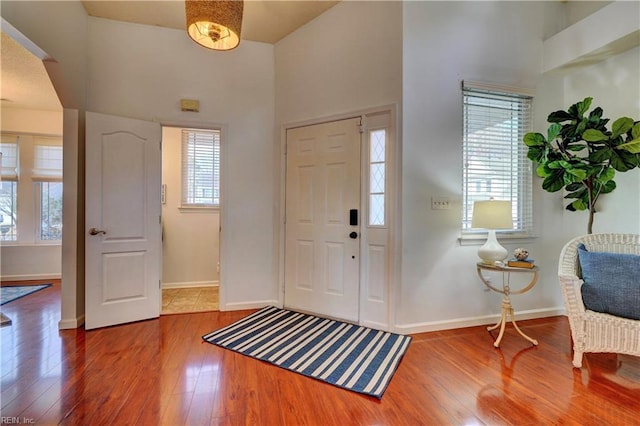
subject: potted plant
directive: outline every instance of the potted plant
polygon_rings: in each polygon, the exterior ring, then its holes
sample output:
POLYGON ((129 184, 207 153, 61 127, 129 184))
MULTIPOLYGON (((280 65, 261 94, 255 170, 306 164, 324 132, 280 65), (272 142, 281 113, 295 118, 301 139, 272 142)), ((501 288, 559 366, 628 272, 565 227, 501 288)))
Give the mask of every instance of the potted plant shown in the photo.
POLYGON ((600 196, 611 192, 617 187, 614 179, 616 171, 625 172, 640 167, 640 122, 624 116, 614 121, 609 131, 606 126, 610 119, 602 118, 603 108, 597 107, 587 114, 593 99, 589 97, 572 105, 565 111, 561 110, 550 113, 547 119, 550 124, 546 137, 542 133, 530 132, 522 138, 528 148, 527 157, 537 164, 536 174, 543 179, 542 188, 550 193, 564 189, 567 193, 564 198, 572 201, 565 208, 570 211, 589 210, 589 217, 587 231, 591 235, 597 202, 600 196))

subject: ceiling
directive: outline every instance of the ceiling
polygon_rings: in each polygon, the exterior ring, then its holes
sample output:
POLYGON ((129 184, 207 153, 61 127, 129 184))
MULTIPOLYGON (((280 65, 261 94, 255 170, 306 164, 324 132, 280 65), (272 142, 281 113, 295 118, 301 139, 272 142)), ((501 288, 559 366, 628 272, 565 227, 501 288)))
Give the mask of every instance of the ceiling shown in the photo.
MULTIPOLYGON (((58 111, 62 108, 41 61, 2 31, 1 48, 1 81, 0 92, 3 108, 16 108, 58 111)), ((309 0, 249 0, 244 2, 242 33, 241 39, 273 44, 313 19, 335 5, 339 1, 309 0)), ((83 0, 82 3, 89 16, 176 29, 185 29, 185 15, 184 2, 176 0, 138 1, 108 0, 83 0)))
MULTIPOLYGON (((273 44, 338 3, 338 1, 310 0, 249 0, 244 2, 244 8, 241 39, 268 43, 273 44)), ((171 0, 159 1, 86 0, 82 0, 82 4, 90 16, 176 29, 184 29, 186 25, 184 1, 171 0)))

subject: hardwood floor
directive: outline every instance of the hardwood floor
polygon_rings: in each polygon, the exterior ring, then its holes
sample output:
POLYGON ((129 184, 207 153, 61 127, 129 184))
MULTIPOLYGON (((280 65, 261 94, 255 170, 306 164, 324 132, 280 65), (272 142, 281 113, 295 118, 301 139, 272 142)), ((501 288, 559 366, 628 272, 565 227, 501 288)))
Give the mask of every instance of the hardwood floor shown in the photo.
POLYGON ((24 424, 33 419, 36 424, 91 425, 463 425, 634 425, 640 421, 640 358, 605 354, 587 354, 582 371, 572 369, 569 331, 566 318, 558 317, 519 322, 524 332, 540 341, 539 347, 532 347, 509 326, 500 349, 493 349, 493 338, 483 326, 416 335, 381 401, 328 385, 202 342, 201 335, 241 318, 249 312, 212 312, 162 316, 158 319, 91 331, 56 329, 60 316, 60 283, 55 281, 54 286, 2 306, 0 310, 13 319, 13 325, 1 328, 1 393, 3 423, 18 419, 24 424))

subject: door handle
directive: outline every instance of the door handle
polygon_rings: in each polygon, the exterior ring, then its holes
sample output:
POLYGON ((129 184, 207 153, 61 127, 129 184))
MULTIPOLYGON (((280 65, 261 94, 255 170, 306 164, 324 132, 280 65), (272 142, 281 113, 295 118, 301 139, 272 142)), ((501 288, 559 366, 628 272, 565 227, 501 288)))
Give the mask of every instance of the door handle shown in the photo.
POLYGON ((356 239, 358 237, 358 233, 354 231, 350 233, 349 236, 352 239, 356 239))
POLYGON ((93 227, 89 229, 89 234, 93 236, 102 234, 106 235, 106 231, 102 230, 99 230, 93 227))

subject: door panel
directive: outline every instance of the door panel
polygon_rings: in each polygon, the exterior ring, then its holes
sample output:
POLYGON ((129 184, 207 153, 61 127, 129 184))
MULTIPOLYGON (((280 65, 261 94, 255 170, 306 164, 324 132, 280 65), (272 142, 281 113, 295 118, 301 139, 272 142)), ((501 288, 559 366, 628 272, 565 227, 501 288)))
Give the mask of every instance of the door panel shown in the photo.
POLYGON ((360 209, 360 119, 356 118, 287 130, 286 220, 285 231, 285 303, 287 307, 353 321, 358 321, 359 303, 359 239, 348 238, 351 231, 359 232, 359 228, 349 224, 349 209, 360 209))
POLYGON ((158 317, 160 312, 161 230, 160 221, 161 137, 160 124, 88 112, 86 118, 86 304, 85 327, 89 329, 158 317))

